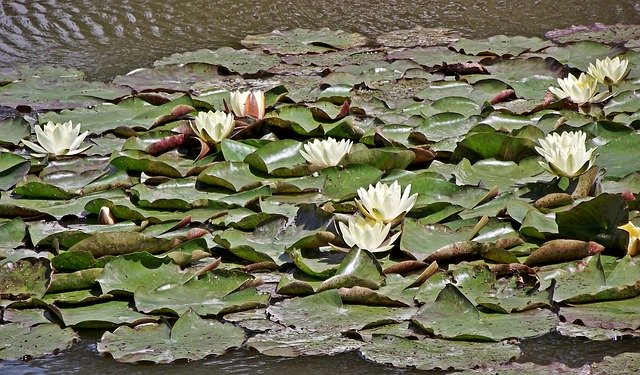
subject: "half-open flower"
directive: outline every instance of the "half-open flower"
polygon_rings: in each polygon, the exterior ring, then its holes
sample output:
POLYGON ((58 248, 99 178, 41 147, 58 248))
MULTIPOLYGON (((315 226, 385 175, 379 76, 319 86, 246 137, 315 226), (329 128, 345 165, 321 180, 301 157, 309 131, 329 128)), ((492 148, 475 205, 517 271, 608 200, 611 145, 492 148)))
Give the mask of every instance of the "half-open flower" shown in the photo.
POLYGON ((300 154, 311 164, 322 167, 329 167, 337 165, 345 155, 349 154, 354 143, 350 140, 345 140, 337 141, 336 139, 329 137, 328 139, 324 140, 317 139, 311 142, 305 143, 303 146, 304 150, 300 150, 300 154))
POLYGON ((568 98, 573 102, 580 105, 590 102, 595 98, 597 92, 598 84, 596 78, 583 72, 577 79, 573 74, 569 74, 565 79, 558 78, 557 81, 560 88, 554 87, 549 87, 549 89, 554 95, 560 99, 568 98))
POLYGON ((340 230, 344 241, 349 247, 357 246, 358 248, 372 252, 383 252, 391 249, 395 240, 399 237, 400 232, 393 234, 388 240, 387 237, 391 228, 391 224, 384 224, 380 222, 371 222, 361 217, 350 218, 347 226, 342 222, 339 223, 340 230))
POLYGON ((32 154, 37 157, 41 157, 47 155, 53 156, 72 155, 78 154, 87 150, 91 145, 80 149, 80 145, 88 134, 88 130, 80 135, 80 124, 73 126, 71 121, 64 123, 54 123, 50 121, 42 127, 36 125, 35 130, 38 144, 26 140, 22 140, 23 144, 36 152, 32 154))
POLYGON ((640 253, 640 228, 636 226, 630 221, 626 224, 617 228, 627 231, 629 235, 629 239, 628 243, 627 254, 631 256, 634 256, 640 253))
POLYGON ((622 60, 618 57, 611 59, 607 57, 603 60, 596 60, 595 65, 590 62, 588 69, 588 73, 594 77, 599 82, 609 86, 616 84, 625 79, 625 78, 629 72, 628 60, 622 60))
POLYGON ((378 182, 375 187, 370 184, 368 190, 361 188, 357 190, 360 201, 356 199, 355 202, 359 209, 365 217, 377 221, 395 224, 401 221, 404 216, 409 212, 414 205, 417 199, 417 193, 410 196, 411 184, 407 185, 403 193, 401 187, 396 180, 394 183, 390 186, 384 183, 378 182))
POLYGON ((573 178, 585 172, 592 166, 595 156, 593 153, 595 149, 586 150, 586 134, 580 130, 576 132, 564 132, 561 134, 556 133, 550 134, 539 142, 541 147, 535 147, 536 151, 545 158, 547 163, 540 162, 541 165, 550 172, 562 177, 573 178))
POLYGON ((221 111, 210 111, 206 112, 199 112, 193 121, 189 121, 191 128, 198 138, 209 144, 215 144, 228 137, 235 127, 235 121, 232 114, 227 114, 221 111))
POLYGON ((250 116, 259 119, 264 118, 265 112, 265 96, 263 91, 257 90, 253 91, 235 91, 230 93, 231 109, 237 117, 245 117, 250 116))

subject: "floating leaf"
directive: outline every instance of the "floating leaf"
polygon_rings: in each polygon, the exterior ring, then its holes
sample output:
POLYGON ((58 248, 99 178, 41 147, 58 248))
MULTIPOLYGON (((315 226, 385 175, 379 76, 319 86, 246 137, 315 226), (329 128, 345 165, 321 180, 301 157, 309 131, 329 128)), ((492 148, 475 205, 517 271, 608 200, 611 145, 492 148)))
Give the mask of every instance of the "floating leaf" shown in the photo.
POLYGON ((413 340, 390 335, 374 335, 371 343, 365 344, 359 351, 364 358, 379 363, 402 367, 414 367, 420 370, 470 369, 482 365, 507 363, 520 355, 520 350, 517 346, 506 343, 477 343, 453 341, 433 339, 413 340))
POLYGON ((55 353, 60 350, 70 348, 77 337, 73 331, 68 328, 62 329, 56 324, 43 324, 32 327, 26 326, 19 324, 4 324, 0 326, 0 336, 3 337, 3 341, 0 345, 0 359, 7 360, 16 360, 22 358, 26 358, 41 357, 47 354, 55 353))
POLYGON ((132 328, 126 326, 120 327, 113 332, 105 332, 98 344, 98 352, 103 353, 110 353, 117 361, 124 362, 150 361, 158 363, 169 363, 181 359, 197 360, 202 359, 209 355, 220 355, 230 348, 241 346, 244 340, 244 331, 230 324, 226 324, 215 321, 202 319, 191 309, 182 315, 171 328, 165 323, 158 324, 154 323, 143 324, 132 328))
POLYGON ((367 38, 357 33, 348 33, 340 30, 334 31, 324 28, 317 30, 309 30, 296 28, 288 31, 280 31, 276 30, 266 34, 250 35, 244 38, 241 42, 246 48, 260 48, 270 53, 287 54, 321 53, 329 51, 361 46, 367 43, 367 38))

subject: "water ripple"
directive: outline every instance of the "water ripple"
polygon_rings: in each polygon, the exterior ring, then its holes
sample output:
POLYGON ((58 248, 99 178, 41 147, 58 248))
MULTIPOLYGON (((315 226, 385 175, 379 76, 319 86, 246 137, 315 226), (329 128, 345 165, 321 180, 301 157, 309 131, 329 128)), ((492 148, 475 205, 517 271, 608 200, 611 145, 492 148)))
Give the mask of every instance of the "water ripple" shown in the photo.
POLYGON ((400 28, 409 28, 419 25, 427 27, 449 27, 461 30, 471 36, 481 37, 498 34, 539 36, 549 29, 596 22, 611 23, 640 23, 640 14, 638 1, 569 0, 561 2, 518 0, 420 0, 391 2, 378 0, 327 0, 320 2, 305 0, 292 0, 288 2, 259 2, 243 0, 193 0, 185 3, 168 0, 0 0, 0 68, 22 63, 41 63, 71 66, 88 72, 92 78, 107 79, 176 52, 225 46, 239 46, 238 41, 247 34, 268 32, 275 29, 326 27, 360 32, 369 35, 400 28))

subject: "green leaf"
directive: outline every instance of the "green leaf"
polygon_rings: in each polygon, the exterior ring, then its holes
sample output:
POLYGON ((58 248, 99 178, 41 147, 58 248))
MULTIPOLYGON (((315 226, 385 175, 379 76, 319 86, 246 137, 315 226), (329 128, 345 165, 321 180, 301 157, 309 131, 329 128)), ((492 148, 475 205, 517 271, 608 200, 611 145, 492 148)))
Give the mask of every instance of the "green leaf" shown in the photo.
POLYGON ((0 152, 0 189, 4 190, 8 190, 21 180, 29 171, 31 167, 31 162, 28 160, 18 155, 12 153, 0 152))
POLYGON ((174 264, 163 264, 157 267, 149 267, 141 262, 118 258, 107 263, 101 275, 96 281, 98 281, 104 294, 114 291, 123 291, 132 294, 139 288, 143 287, 154 289, 164 286, 177 285, 183 284, 192 277, 192 272, 182 272, 179 266, 174 264))
POLYGON ((366 287, 372 289, 378 289, 385 281, 385 276, 379 263, 371 253, 354 247, 345 257, 335 271, 335 275, 325 281, 319 286, 318 291, 330 289, 347 288, 358 286, 366 287))
POLYGON ((20 324, 4 324, 0 326, 0 336, 3 337, 3 341, 0 345, 0 359, 7 360, 17 360, 22 358, 41 357, 47 354, 51 354, 63 349, 70 348, 77 337, 73 330, 69 328, 62 329, 56 324, 43 324, 32 327, 25 326, 20 324))
POLYGON ((281 54, 295 54, 320 53, 365 45, 368 41, 367 38, 357 33, 349 33, 340 30, 334 31, 324 28, 317 30, 311 30, 296 28, 296 29, 285 31, 280 31, 276 30, 270 33, 246 36, 241 42, 245 47, 255 49, 259 48, 270 53, 281 54))
POLYGON ((84 328, 89 328, 93 329, 100 328, 112 328, 122 324, 133 325, 159 321, 160 317, 147 315, 139 313, 128 307, 128 302, 114 301, 109 302, 77 307, 59 309, 62 320, 65 326, 71 326, 77 329, 84 328))
POLYGON ((30 125, 24 118, 20 117, 14 117, 12 118, 5 118, 0 120, 0 128, 2 131, 0 137, 0 145, 6 146, 7 145, 18 145, 22 139, 29 138, 31 133, 31 129, 30 125))
POLYGON ((558 231, 563 237, 587 241, 594 241, 604 246, 608 252, 619 255, 626 254, 628 234, 617 227, 628 223, 628 207, 626 202, 620 195, 604 193, 594 198, 579 204, 568 211, 558 212, 556 216, 556 222, 558 226, 558 231))
POLYGON ((2 298, 13 297, 19 299, 25 299, 32 296, 41 297, 44 295, 50 282, 51 274, 51 266, 49 260, 45 258, 23 258, 16 261, 0 260, 0 295, 2 298))
POLYGON ((337 290, 333 289, 312 295, 307 297, 288 299, 271 306, 267 310, 272 320, 287 326, 292 326, 298 329, 336 332, 344 332, 351 329, 360 329, 371 326, 376 326, 383 322, 387 324, 391 321, 401 321, 409 319, 415 312, 415 308, 397 308, 354 305, 343 305, 337 290))
POLYGON ((261 185, 264 179, 253 174, 250 169, 248 164, 240 162, 218 162, 204 170, 197 176, 197 180, 210 185, 219 186, 237 192, 252 189, 261 185))
POLYGON ((98 352, 111 354, 118 362, 125 362, 151 361, 158 363, 169 363, 180 359, 197 360, 202 359, 209 355, 219 355, 234 347, 240 347, 244 340, 244 331, 230 324, 224 324, 216 321, 201 319, 194 311, 190 310, 181 315, 172 328, 165 323, 157 324, 144 324, 131 328, 126 326, 120 327, 113 332, 105 332, 98 344, 98 352))
POLYGON ((138 251, 146 251, 152 254, 157 254, 165 252, 171 249, 173 246, 172 240, 166 239, 148 237, 143 234, 135 232, 113 232, 109 233, 97 233, 88 238, 82 240, 71 247, 68 251, 87 251, 93 254, 96 258, 107 255, 119 255, 126 254, 138 251))
POLYGON ((170 313, 180 315, 191 309, 198 314, 204 316, 211 316, 223 313, 242 311, 267 306, 269 301, 269 294, 260 293, 254 288, 235 291, 254 278, 249 275, 239 271, 217 270, 206 274, 201 279, 193 278, 183 284, 168 284, 156 288, 150 287, 141 287, 136 290, 134 297, 136 308, 140 311, 154 313, 170 313))
POLYGON ((447 284, 434 302, 425 304, 418 312, 413 321, 422 329, 439 337, 458 340, 500 341, 509 338, 522 338, 539 336, 554 330, 558 317, 548 310, 532 310, 515 314, 488 314, 480 311, 452 284, 447 284))
POLYGON ((181 53, 174 54, 161 60, 155 62, 154 66, 160 66, 173 64, 177 65, 182 64, 202 63, 222 66, 233 72, 240 74, 255 74, 261 71, 265 71, 280 64, 280 59, 276 56, 258 51, 242 50, 238 50, 228 47, 223 47, 216 50, 203 49, 191 52, 181 53))
POLYGON ((421 340, 416 340, 404 338, 393 335, 374 335, 371 342, 364 345, 359 351, 365 359, 382 364, 391 364, 398 367, 414 367, 419 370, 431 370, 454 369, 458 370, 473 369, 479 366, 494 367, 495 364, 507 363, 520 355, 520 349, 515 345, 504 342, 498 343, 484 343, 452 341, 428 338, 421 340))

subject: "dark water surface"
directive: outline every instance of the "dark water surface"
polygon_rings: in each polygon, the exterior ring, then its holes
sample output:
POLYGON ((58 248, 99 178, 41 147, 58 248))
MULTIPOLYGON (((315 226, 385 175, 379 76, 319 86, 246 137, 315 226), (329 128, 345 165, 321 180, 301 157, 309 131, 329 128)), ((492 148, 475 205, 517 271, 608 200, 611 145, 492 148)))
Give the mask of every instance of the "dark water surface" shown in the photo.
POLYGON ((581 24, 602 23, 640 23, 640 1, 576 0, 559 1, 545 0, 430 0, 398 1, 362 0, 326 0, 322 1, 294 0, 287 1, 201 0, 181 1, 165 0, 0 0, 0 69, 22 63, 53 64, 78 68, 88 73, 92 79, 109 79, 118 74, 123 74, 135 68, 149 65, 154 61, 170 54, 203 48, 217 48, 223 46, 239 46, 239 41, 247 34, 270 32, 275 29, 326 27, 375 35, 385 31, 411 28, 417 25, 425 27, 447 27, 457 29, 472 37, 484 37, 498 34, 536 36, 542 36, 548 30, 581 24))

